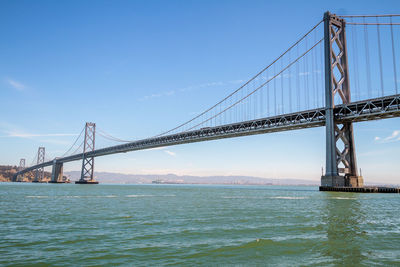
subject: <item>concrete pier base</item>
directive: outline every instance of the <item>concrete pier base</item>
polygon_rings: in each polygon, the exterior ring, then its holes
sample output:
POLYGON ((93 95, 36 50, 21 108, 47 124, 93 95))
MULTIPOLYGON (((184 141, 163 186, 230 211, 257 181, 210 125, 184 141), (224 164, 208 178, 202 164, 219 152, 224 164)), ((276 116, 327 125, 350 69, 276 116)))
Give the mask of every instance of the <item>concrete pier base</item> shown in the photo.
POLYGON ((363 177, 361 176, 348 176, 346 177, 345 178, 345 186, 357 188, 358 187, 362 187, 364 186, 363 177))
POLYGON ((364 186, 363 177, 361 176, 321 176, 321 186, 334 187, 362 187, 364 186))
POLYGON ((52 168, 51 183, 63 183, 63 163, 60 163, 56 161, 58 160, 54 160, 52 168))
POLYGON ((74 182, 76 183, 74 184, 97 184, 100 182, 93 180, 79 180, 74 182))
POLYGON ((321 186, 334 187, 332 186, 339 187, 344 187, 345 185, 345 177, 343 176, 331 176, 323 175, 325 176, 321 176, 321 186))
POLYGON ((318 191, 326 191, 341 192, 345 192, 364 193, 400 193, 400 188, 384 187, 336 187, 324 186, 320 186, 318 191))

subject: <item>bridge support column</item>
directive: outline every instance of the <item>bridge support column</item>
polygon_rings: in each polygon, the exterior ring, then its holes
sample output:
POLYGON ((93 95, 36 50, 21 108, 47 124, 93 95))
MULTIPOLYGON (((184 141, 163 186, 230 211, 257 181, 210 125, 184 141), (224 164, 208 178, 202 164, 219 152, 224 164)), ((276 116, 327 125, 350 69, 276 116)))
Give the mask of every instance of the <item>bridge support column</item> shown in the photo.
POLYGON ((53 162, 52 170, 51 183, 63 183, 63 163, 57 162, 55 159, 53 162))
POLYGON ((82 166, 81 176, 80 180, 75 182, 77 184, 98 184, 98 182, 94 180, 93 173, 94 175, 94 157, 90 157, 90 152, 94 151, 95 149, 95 138, 96 124, 94 123, 87 122, 85 126, 85 133, 83 153, 82 166))
POLYGON ((325 55, 325 90, 326 112, 326 173, 321 178, 321 186, 352 187, 363 187, 363 178, 358 175, 354 139, 352 122, 338 123, 334 116, 335 98, 345 104, 350 103, 350 87, 348 69, 346 41, 345 26, 345 20, 340 18, 333 14, 326 12, 324 15, 324 33, 325 55))
MULTIPOLYGON (((44 167, 41 167, 37 169, 35 173, 35 177, 33 181, 31 182, 42 182, 44 177, 44 167)), ((40 164, 45 162, 45 147, 39 147, 38 150, 37 160, 37 164, 40 164)))

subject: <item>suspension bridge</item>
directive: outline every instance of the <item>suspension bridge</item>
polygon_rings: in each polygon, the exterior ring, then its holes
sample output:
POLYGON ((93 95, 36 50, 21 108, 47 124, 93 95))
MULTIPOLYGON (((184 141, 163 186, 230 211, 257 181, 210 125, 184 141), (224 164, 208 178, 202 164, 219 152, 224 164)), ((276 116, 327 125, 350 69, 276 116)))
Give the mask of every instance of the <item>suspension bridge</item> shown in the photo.
POLYGON ((400 55, 400 15, 366 15, 340 16, 326 12, 323 18, 305 34, 270 64, 226 97, 193 118, 169 130, 149 138, 138 140, 125 140, 115 137, 96 127, 95 123, 88 122, 66 153, 59 157, 47 159, 44 147, 39 147, 37 154, 30 166, 25 166, 26 160, 22 159, 13 181, 18 181, 28 172, 35 172, 35 183, 43 180, 45 167, 52 167, 51 181, 57 183, 63 180, 63 163, 82 160, 81 179, 75 183, 97 183, 94 178, 94 159, 99 156, 195 142, 316 127, 326 127, 326 164, 325 173, 321 178, 321 186, 359 188, 363 187, 363 177, 358 173, 353 127, 353 123, 364 121, 386 119, 400 116, 400 103, 398 66, 400 55), (95 143, 97 138, 103 138, 118 144, 96 148, 95 143))

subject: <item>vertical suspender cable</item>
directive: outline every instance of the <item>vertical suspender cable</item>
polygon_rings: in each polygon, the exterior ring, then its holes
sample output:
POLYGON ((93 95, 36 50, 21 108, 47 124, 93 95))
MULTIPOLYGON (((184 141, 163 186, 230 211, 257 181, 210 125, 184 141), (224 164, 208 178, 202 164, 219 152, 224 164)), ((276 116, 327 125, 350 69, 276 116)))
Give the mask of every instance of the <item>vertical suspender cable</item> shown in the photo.
MULTIPOLYGON (((289 74, 288 73, 289 77, 289 111, 291 114, 292 110, 292 95, 291 80, 291 66, 288 70, 289 74)), ((289 51, 289 62, 291 62, 291 51, 289 51)))
MULTIPOLYGON (((315 95, 314 93, 315 100, 314 101, 315 108, 319 107, 319 96, 318 83, 317 70, 318 66, 317 61, 317 48, 314 48, 314 52, 313 57, 314 57, 313 64, 313 70, 314 86, 315 86, 314 90, 315 95)), ((314 39, 314 43, 318 42, 317 41, 317 34, 315 30, 314 39)))
MULTIPOLYGON (((304 85, 304 89, 305 101, 306 109, 309 109, 309 106, 308 87, 307 80, 308 82, 306 75, 307 77, 307 70, 306 72, 307 67, 307 63, 306 61, 307 57, 306 55, 303 59, 303 67, 304 67, 303 71, 304 85)), ((305 50, 307 50, 307 38, 305 38, 305 50)))
MULTIPOLYGON (((262 115, 261 116, 262 112, 262 108, 263 104, 262 105, 263 97, 263 92, 265 89, 265 87, 262 87, 260 90, 259 103, 259 107, 257 112, 258 116, 256 117, 261 117, 262 115)), ((262 83, 262 76, 259 77, 260 81, 259 79, 260 82, 259 83, 260 86, 262 83)))
MULTIPOLYGON (((244 121, 244 115, 243 117, 244 112, 243 111, 244 107, 243 106, 243 102, 241 102, 239 103, 240 109, 240 120, 243 121, 244 121)), ((244 98, 243 97, 243 91, 245 90, 241 90, 241 94, 240 99, 244 98)))
MULTIPOLYGON (((296 80, 297 86, 296 90, 297 100, 297 107, 296 111, 300 111, 300 80, 299 73, 300 75, 299 64, 301 63, 297 62, 296 63, 296 80)), ((296 45, 297 49, 297 54, 296 58, 300 57, 299 56, 299 49, 298 45, 296 45)))
MULTIPOLYGON (((246 117, 246 121, 247 119, 248 121, 251 116, 251 98, 253 97, 250 97, 246 99, 245 98, 244 102, 246 106, 247 113, 245 119, 246 117)), ((248 87, 247 85, 247 90, 251 91, 250 90, 250 86, 254 83, 251 83, 248 87)), ((246 96, 248 93, 247 91, 246 96)))
POLYGON ((380 73, 381 91, 381 96, 384 96, 384 87, 383 76, 382 59, 381 45, 380 36, 380 28, 379 24, 378 17, 376 17, 377 25, 377 35, 378 47, 379 61, 380 73))
POLYGON ((320 48, 320 57, 319 55, 320 61, 320 71, 321 75, 320 79, 321 83, 321 96, 322 106, 325 106, 325 98, 324 91, 325 93, 324 86, 325 79, 324 70, 324 62, 323 51, 324 47, 321 43, 320 48))
MULTIPOLYGON (((255 94, 251 97, 249 97, 249 100, 251 104, 251 106, 250 104, 252 112, 251 116, 252 115, 250 119, 254 119, 255 117, 255 112, 256 108, 255 110, 257 104, 255 100, 256 100, 255 98, 256 94, 255 94)), ((253 85, 253 89, 251 90, 254 90, 258 87, 255 82, 254 80, 253 85)))
POLYGON ((391 39, 392 49, 393 59, 393 63, 394 77, 395 89, 397 95, 398 93, 397 78, 396 61, 394 42, 393 29, 392 21, 392 17, 390 17, 390 21, 391 39))
MULTIPOLYGON (((267 110, 267 116, 271 115, 270 114, 270 107, 269 103, 270 105, 269 98, 269 83, 267 83, 267 106, 266 104, 267 110)), ((269 78, 269 75, 268 74, 269 70, 267 70, 266 73, 266 80, 270 79, 269 78)))
POLYGON ((366 65, 366 69, 368 94, 368 98, 371 98, 371 82, 370 63, 369 54, 368 37, 368 33, 367 26, 365 23, 365 17, 363 17, 364 27, 364 39, 365 49, 366 65))
MULTIPOLYGON (((281 108, 280 110, 281 114, 284 114, 284 72, 282 72, 280 76, 281 78, 281 108)), ((281 59, 281 69, 283 69, 283 59, 281 59)))
MULTIPOLYGON (((313 87, 313 108, 317 107, 316 101, 318 100, 316 86, 317 88, 316 84, 315 65, 315 49, 313 49, 311 56, 311 71, 313 87)), ((316 43, 316 31, 314 34, 314 43, 316 43)))
MULTIPOLYGON (((277 111, 276 98, 276 78, 272 79, 274 80, 274 104, 275 114, 273 115, 277 115, 277 111)), ((276 74, 276 64, 274 64, 274 77, 276 74)))
POLYGON ((353 69, 354 77, 355 91, 357 98, 352 100, 359 100, 360 94, 359 80, 358 69, 358 58, 357 39, 357 31, 356 31, 354 26, 351 26, 352 38, 352 44, 353 52, 352 50, 353 58, 353 69))
POLYGON ((304 88, 303 92, 305 101, 305 109, 309 109, 308 100, 308 91, 306 75, 306 58, 307 58, 306 56, 302 58, 303 62, 303 69, 301 74, 302 74, 304 84, 304 88))

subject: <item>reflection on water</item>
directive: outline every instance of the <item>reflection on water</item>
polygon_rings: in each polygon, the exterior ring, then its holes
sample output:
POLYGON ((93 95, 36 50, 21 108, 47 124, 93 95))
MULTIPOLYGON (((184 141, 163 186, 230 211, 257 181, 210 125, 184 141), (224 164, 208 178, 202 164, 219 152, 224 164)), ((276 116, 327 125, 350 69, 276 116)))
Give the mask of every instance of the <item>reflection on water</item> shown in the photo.
POLYGON ((345 193, 347 194, 332 192, 326 192, 324 200, 323 221, 326 223, 325 228, 327 236, 326 244, 323 244, 322 251, 324 255, 333 259, 335 264, 346 266, 360 265, 365 258, 365 251, 361 246, 367 238, 366 233, 361 230, 361 224, 365 218, 365 214, 362 208, 359 200, 360 194, 345 193))

